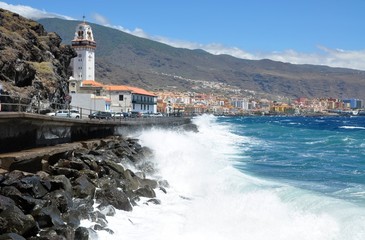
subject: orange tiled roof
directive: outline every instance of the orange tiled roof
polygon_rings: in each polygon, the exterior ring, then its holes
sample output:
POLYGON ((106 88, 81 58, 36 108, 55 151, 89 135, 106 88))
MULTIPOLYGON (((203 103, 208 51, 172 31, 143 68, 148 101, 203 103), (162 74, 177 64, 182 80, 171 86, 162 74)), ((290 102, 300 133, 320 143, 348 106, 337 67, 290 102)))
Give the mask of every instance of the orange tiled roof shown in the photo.
POLYGON ((108 91, 129 91, 133 93, 138 94, 150 96, 157 96, 151 92, 145 90, 140 88, 123 85, 104 85, 101 83, 91 80, 84 80, 82 83, 83 87, 84 86, 101 87, 108 91))
POLYGON ((145 95, 151 96, 155 96, 154 94, 150 92, 140 88, 134 87, 129 87, 132 91, 133 93, 145 95))
POLYGON ((101 83, 97 82, 93 80, 85 80, 83 81, 82 82, 82 86, 91 85, 89 86, 98 87, 103 87, 105 86, 101 83))
POLYGON ((123 85, 108 85, 104 86, 105 89, 109 91, 130 91, 130 90, 127 86, 123 85))
POLYGON ((150 92, 140 88, 134 87, 123 85, 108 85, 104 87, 104 88, 109 91, 131 91, 132 93, 144 95, 151 96, 156 96, 156 95, 150 92))

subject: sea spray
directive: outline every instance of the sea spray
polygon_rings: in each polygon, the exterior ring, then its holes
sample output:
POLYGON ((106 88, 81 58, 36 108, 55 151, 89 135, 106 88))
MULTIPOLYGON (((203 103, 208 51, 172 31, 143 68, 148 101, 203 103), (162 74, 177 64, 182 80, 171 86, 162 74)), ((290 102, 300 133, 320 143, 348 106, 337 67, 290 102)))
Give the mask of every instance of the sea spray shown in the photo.
POLYGON ((161 205, 141 204, 135 207, 132 212, 117 211, 116 215, 107 219, 114 235, 103 232, 98 232, 99 239, 154 239, 158 240, 171 239, 177 240, 182 239, 248 239, 257 240, 262 239, 297 240, 356 240, 365 239, 365 213, 363 208, 350 202, 293 186, 288 182, 259 177, 243 169, 239 170, 234 166, 239 162, 244 163, 248 157, 242 151, 249 151, 251 139, 256 145, 260 143, 259 139, 238 134, 234 124, 220 123, 216 117, 208 116, 202 116, 193 120, 199 127, 199 133, 156 129, 145 131, 137 134, 141 144, 150 148, 154 151, 153 161, 158 171, 153 177, 167 180, 170 185, 166 194, 161 191, 156 191, 157 198, 161 200, 161 205))

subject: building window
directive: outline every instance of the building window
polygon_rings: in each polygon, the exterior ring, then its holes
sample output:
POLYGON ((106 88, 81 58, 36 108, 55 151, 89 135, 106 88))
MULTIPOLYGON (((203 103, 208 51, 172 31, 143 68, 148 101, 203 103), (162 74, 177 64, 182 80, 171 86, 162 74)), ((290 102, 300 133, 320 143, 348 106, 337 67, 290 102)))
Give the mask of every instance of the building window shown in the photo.
POLYGON ((124 95, 119 95, 119 101, 123 101, 124 97, 124 95))
POLYGON ((72 84, 71 82, 71 86, 74 87, 77 85, 73 82, 72 84))

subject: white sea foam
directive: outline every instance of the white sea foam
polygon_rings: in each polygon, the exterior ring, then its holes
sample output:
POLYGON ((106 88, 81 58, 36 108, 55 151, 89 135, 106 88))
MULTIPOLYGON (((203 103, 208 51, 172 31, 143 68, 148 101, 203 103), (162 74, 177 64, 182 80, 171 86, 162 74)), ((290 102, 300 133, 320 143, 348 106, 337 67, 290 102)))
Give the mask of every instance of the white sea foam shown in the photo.
MULTIPOLYGON (((159 170, 159 177, 167 179, 170 184, 167 195, 157 189, 157 197, 162 201, 162 205, 149 205, 143 204, 144 200, 130 212, 118 211, 114 217, 107 218, 110 227, 114 232, 114 236, 102 231, 98 231, 98 239, 103 239, 196 240, 222 240, 234 240, 238 239, 263 240, 271 239, 278 240, 365 240, 365 215, 364 208, 339 200, 329 198, 279 183, 275 183, 242 173, 232 166, 232 159, 236 161, 241 149, 240 144, 248 139, 230 133, 229 128, 215 123, 215 118, 210 116, 203 116, 194 120, 199 127, 200 133, 184 132, 156 129, 141 133, 138 137, 142 144, 153 149, 155 153, 154 162, 159 170)), ((83 222, 83 226, 87 226, 87 222, 83 222)))
POLYGON ((347 129, 365 129, 365 127, 351 126, 341 126, 338 128, 347 129))

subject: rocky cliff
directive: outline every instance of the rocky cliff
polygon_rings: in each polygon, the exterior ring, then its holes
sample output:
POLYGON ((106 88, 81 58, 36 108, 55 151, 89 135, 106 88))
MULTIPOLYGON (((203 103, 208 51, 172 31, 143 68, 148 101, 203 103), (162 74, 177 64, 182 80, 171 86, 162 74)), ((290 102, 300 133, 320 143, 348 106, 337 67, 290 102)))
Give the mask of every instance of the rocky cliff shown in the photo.
POLYGON ((23 103, 25 110, 35 110, 31 106, 35 107, 38 106, 38 99, 44 108, 52 102, 65 103, 65 97, 68 93, 68 85, 67 81, 72 72, 68 69, 71 59, 77 55, 74 50, 68 45, 61 45, 62 40, 57 34, 52 32, 48 33, 41 24, 36 22, 22 17, 17 14, 1 9, 0 10, 0 74, 1 94, 2 110, 8 110, 15 107, 7 106, 3 103, 19 102, 23 103), (11 95, 11 97, 6 97, 3 95, 11 95))

